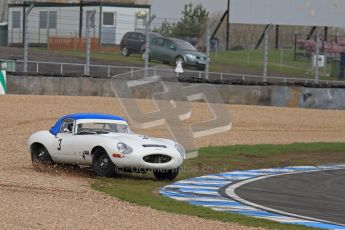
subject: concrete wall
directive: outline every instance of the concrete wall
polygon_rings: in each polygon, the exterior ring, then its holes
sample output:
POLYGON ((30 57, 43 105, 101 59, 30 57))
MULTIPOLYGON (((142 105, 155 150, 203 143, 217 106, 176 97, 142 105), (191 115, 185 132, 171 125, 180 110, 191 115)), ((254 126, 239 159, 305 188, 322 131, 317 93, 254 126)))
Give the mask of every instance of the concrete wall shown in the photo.
MULTIPOLYGON (((211 85, 217 88, 224 102, 228 104, 260 105, 267 106, 295 107, 306 108, 337 109, 345 109, 345 89, 329 88, 322 89, 318 88, 291 87, 285 86, 251 86, 229 85, 211 85)), ((124 80, 99 79, 95 78, 79 78, 47 77, 13 76, 9 75, 7 80, 8 92, 12 94, 54 95, 87 96, 100 96, 109 97, 116 96, 112 88, 112 84, 124 84, 124 80)), ((145 87, 132 87, 133 95, 138 98, 148 98, 154 93, 160 92, 163 87, 160 83, 155 83, 151 84, 146 84, 145 87)), ((166 86, 173 87, 177 84, 181 85, 181 83, 173 82, 163 82, 166 86)), ((181 95, 178 93, 172 94, 171 99, 178 99, 181 95)), ((191 86, 192 84, 183 82, 183 86, 191 86)), ((212 102, 212 95, 209 95, 211 100, 212 102)))

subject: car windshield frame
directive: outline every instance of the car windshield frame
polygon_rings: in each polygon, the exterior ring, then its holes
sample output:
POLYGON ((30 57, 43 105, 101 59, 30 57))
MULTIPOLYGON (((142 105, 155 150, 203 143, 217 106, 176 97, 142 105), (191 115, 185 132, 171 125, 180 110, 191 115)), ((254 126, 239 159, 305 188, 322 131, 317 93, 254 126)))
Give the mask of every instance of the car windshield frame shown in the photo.
POLYGON ((79 120, 76 122, 75 133, 75 134, 79 135, 94 134, 103 134, 116 133, 129 134, 133 134, 133 133, 130 128, 128 123, 125 121, 108 120, 90 119, 82 119, 84 120, 79 120), (104 127, 102 128, 88 128, 81 130, 80 131, 80 126, 83 125, 101 125, 104 127), (118 127, 118 126, 124 126, 126 127, 121 129, 123 130, 119 132, 118 127), (127 132, 123 132, 126 128, 127 132))

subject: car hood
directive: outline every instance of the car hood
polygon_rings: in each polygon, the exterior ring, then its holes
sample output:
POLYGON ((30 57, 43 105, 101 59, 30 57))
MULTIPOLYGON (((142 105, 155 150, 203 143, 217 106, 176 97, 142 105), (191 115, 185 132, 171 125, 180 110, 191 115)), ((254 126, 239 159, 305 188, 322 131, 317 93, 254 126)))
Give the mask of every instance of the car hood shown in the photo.
POLYGON ((202 57, 206 58, 205 57, 207 56, 203 53, 198 51, 188 50, 182 50, 183 54, 188 55, 186 54, 191 54, 195 56, 202 57))
POLYGON ((119 141, 129 145, 164 145, 168 147, 173 147, 175 143, 174 142, 174 141, 166 139, 149 137, 144 135, 136 134, 113 133, 108 133, 110 134, 106 134, 102 135, 110 138, 113 138, 119 141))

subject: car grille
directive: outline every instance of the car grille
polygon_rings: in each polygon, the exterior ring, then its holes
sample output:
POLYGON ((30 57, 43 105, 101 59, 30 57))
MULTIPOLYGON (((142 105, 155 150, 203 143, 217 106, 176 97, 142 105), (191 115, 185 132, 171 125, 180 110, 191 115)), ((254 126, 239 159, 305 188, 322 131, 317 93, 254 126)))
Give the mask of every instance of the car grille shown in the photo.
POLYGON ((164 145, 160 145, 152 144, 146 144, 141 146, 146 147, 155 148, 153 147, 162 148, 168 148, 164 145))
POLYGON ((154 154, 146 156, 143 159, 145 162, 150 163, 158 164, 163 163, 167 163, 171 161, 171 157, 166 155, 160 154, 154 154))

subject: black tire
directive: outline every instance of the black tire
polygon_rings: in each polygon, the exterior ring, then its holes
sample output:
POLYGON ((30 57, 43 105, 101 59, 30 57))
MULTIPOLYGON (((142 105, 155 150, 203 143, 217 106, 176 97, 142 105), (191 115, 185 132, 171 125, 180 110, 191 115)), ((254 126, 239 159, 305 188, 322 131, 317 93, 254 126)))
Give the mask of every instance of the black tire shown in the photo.
POLYGON ((122 55, 125 56, 129 56, 130 54, 127 47, 125 46, 123 46, 121 50, 122 55))
POLYGON ((51 157, 47 149, 42 145, 33 145, 31 148, 31 156, 32 162, 34 166, 43 165, 52 165, 54 162, 51 157))
POLYGON ((175 169, 167 170, 161 169, 157 170, 153 170, 154 176, 155 176, 157 180, 174 180, 177 176, 179 172, 179 169, 177 168, 175 169))
POLYGON ((115 176, 115 166, 114 164, 109 157, 107 153, 103 148, 100 148, 96 150, 93 156, 92 165, 92 167, 97 176, 104 177, 111 177, 115 176))

